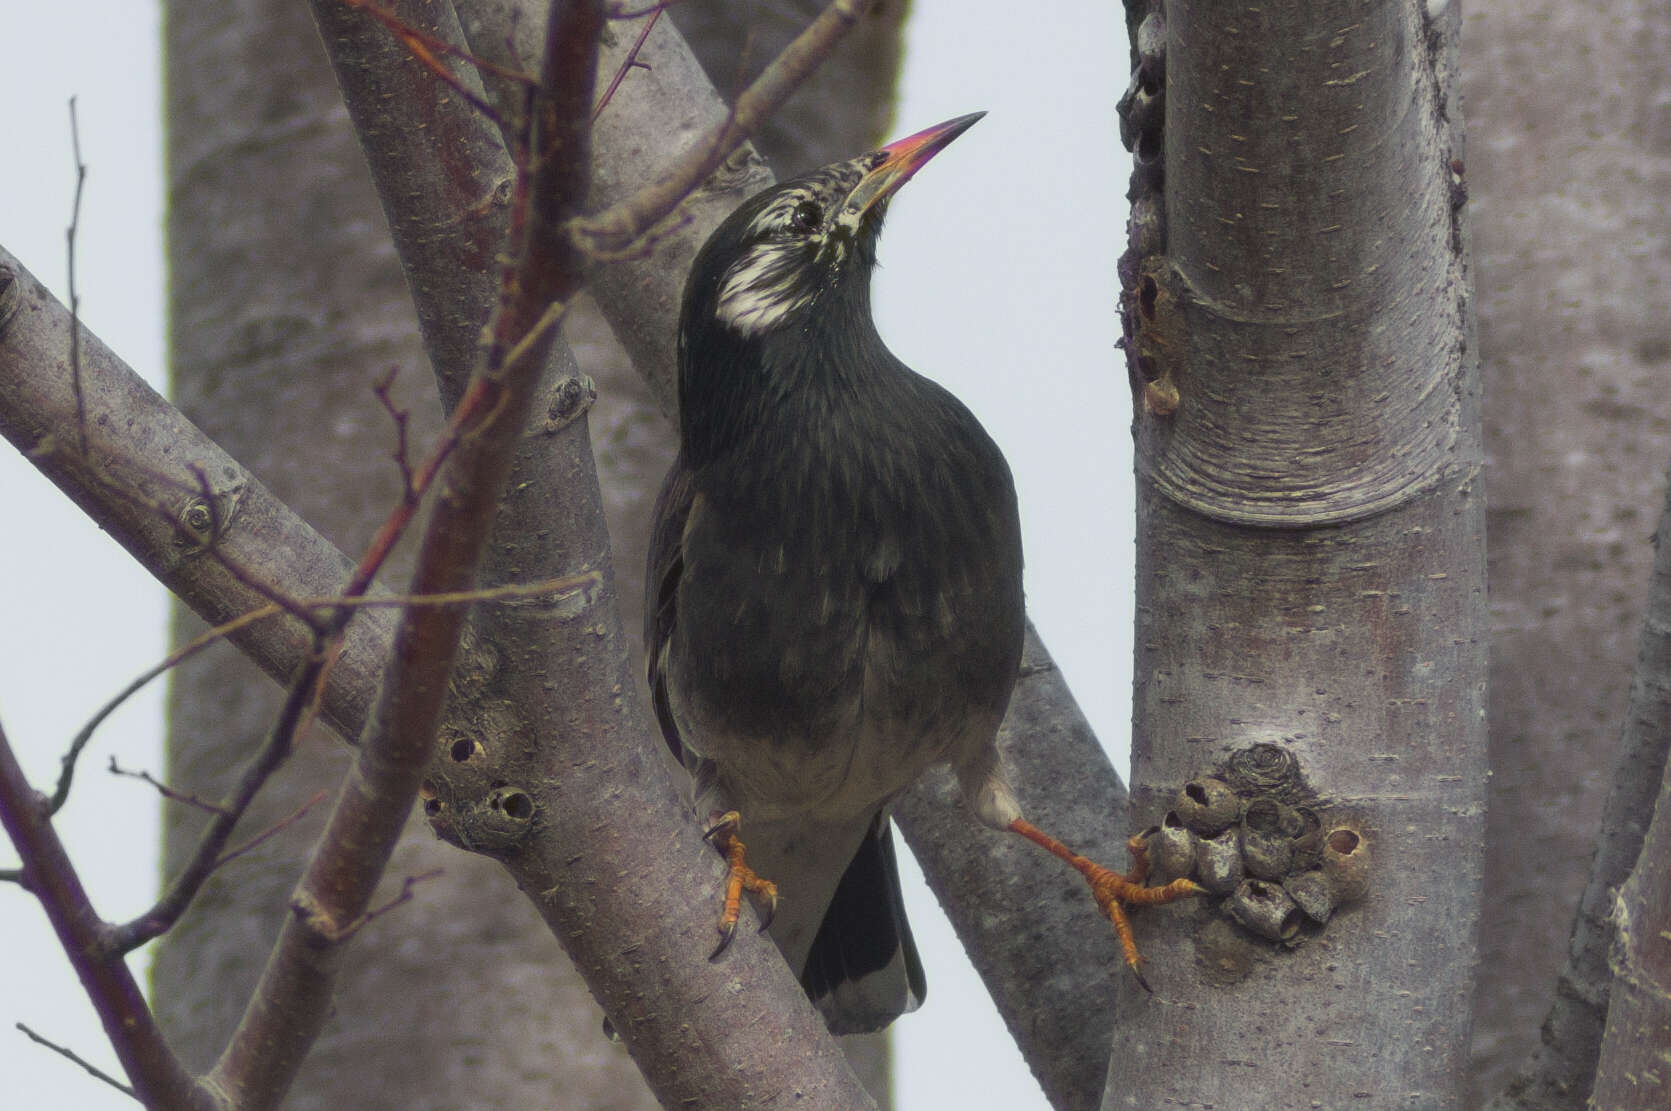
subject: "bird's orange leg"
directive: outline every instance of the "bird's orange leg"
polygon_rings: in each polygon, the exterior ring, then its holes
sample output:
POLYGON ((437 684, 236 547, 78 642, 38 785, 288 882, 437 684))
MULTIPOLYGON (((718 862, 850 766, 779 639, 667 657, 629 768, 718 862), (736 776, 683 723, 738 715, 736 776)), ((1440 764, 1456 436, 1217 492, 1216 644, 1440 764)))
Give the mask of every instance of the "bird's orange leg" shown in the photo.
POLYGON ((709 959, 716 959, 730 943, 739 918, 742 892, 746 889, 765 905, 760 928, 763 933, 770 924, 776 909, 777 888, 774 883, 759 876, 744 863, 745 847, 738 835, 740 816, 737 811, 730 811, 714 817, 704 836, 724 854, 727 865, 727 884, 719 928, 720 940, 709 959))
POLYGON ((1144 887, 1149 870, 1145 843, 1140 835, 1129 838, 1128 849, 1134 861, 1130 873, 1122 874, 1101 866, 1074 852, 1065 845, 1024 820, 1017 817, 1007 828, 1067 862, 1086 878, 1097 904, 1111 921, 1119 938, 1124 958, 1140 985, 1147 991, 1152 991, 1139 968, 1140 958, 1125 907, 1129 905, 1157 905, 1204 893, 1205 889, 1188 879, 1181 878, 1159 887, 1144 887))

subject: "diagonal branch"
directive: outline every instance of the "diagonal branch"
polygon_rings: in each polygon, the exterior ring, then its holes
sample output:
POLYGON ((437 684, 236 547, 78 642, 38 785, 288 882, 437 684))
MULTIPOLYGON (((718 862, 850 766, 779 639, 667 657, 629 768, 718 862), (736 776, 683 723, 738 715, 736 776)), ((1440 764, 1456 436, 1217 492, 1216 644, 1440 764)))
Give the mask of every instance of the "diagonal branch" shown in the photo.
MULTIPOLYGON (((619 697, 631 683, 611 576, 593 597, 576 606, 500 607, 477 614, 475 639, 498 647, 494 665, 461 674, 447 733, 425 780, 425 809, 443 837, 502 858, 581 969, 649 1080, 667 1103, 695 1100, 728 1107, 771 1105, 799 1091, 827 1107, 863 1106, 867 1100, 774 949, 764 941, 718 966, 703 961, 716 864, 678 800, 635 700, 619 697), (692 1044, 686 1017, 697 1010, 723 1034, 692 1044), (767 1074, 794 1081, 762 1090, 755 1077, 767 1074), (624 868, 637 878, 631 889, 618 882, 624 868)), ((587 390, 571 377, 551 391, 549 418, 525 446, 492 539, 486 579, 555 575, 608 566, 609 545, 585 420, 587 390)), ((366 152, 409 274, 442 253, 441 245, 397 213, 412 182, 439 154, 390 122, 415 109, 396 79, 363 62, 375 44, 355 41, 351 29, 334 22, 329 39, 351 115, 362 133, 377 136, 366 152)), ((444 274, 414 285, 431 355, 440 367, 460 338, 446 331, 472 314, 468 285, 444 274), (445 303, 436 290, 450 279, 461 298, 445 303)), ((534 204, 529 220, 561 242, 580 266, 591 262, 563 232, 571 216, 534 204)), ((448 134, 466 131, 463 121, 435 121, 448 134)), ((452 227, 457 214, 437 212, 439 226, 452 227)), ((544 167, 547 154, 517 160, 544 167)))
POLYGON ((306 658, 289 685, 283 706, 257 753, 242 772, 230 796, 222 802, 203 831, 189 860, 151 909, 126 923, 100 930, 102 943, 112 956, 126 954, 170 929, 184 912, 203 885, 223 861, 229 839, 258 792, 291 753, 327 658, 322 643, 306 658))
POLYGON ((98 920, 65 849, 51 823, 47 799, 29 785, 4 733, 0 728, 0 818, 23 861, 23 884, 38 897, 64 950, 93 1003, 109 1039, 140 1100, 148 1106, 208 1111, 213 1105, 169 1048, 122 956, 112 954, 103 943, 98 920))
POLYGON ((738 98, 729 117, 706 139, 696 144, 676 162, 664 170, 660 180, 611 206, 605 211, 576 222, 575 234, 588 251, 603 256, 625 254, 637 248, 642 239, 715 171, 790 96, 822 62, 858 20, 866 5, 859 0, 835 0, 794 40, 738 98))
MULTIPOLYGON (((466 615, 454 607, 421 607, 404 611, 395 630, 391 658, 377 703, 361 739, 353 772, 291 902, 291 912, 239 1026, 208 1079, 247 1107, 272 1108, 282 1099, 329 1013, 331 989, 342 945, 368 913, 371 897, 412 806, 442 713, 466 615)), ((602 8, 596 2, 560 5, 553 10, 534 132, 535 167, 530 178, 519 180, 511 227, 517 262, 504 272, 492 339, 453 416, 463 435, 445 467, 446 497, 438 499, 419 551, 410 593, 429 594, 467 589, 472 585, 513 454, 530 414, 541 369, 563 304, 579 289, 579 259, 551 230, 584 200, 589 161, 587 119, 602 8)))

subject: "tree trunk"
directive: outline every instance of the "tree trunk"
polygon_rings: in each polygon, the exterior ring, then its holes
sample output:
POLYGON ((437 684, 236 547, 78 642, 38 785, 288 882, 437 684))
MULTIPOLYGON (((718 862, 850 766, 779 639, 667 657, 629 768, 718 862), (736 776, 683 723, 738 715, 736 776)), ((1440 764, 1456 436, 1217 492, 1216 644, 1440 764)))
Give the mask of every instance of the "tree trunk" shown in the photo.
POLYGON ((1485 624, 1484 505, 1465 230, 1450 168, 1461 138, 1453 92, 1456 9, 1425 27, 1415 5, 1338 2, 1258 11, 1172 0, 1138 38, 1147 83, 1130 102, 1140 185, 1128 277, 1138 370, 1138 570, 1133 826, 1159 823, 1170 811, 1205 833, 1222 826, 1189 804, 1217 797, 1204 775, 1230 783, 1247 879, 1236 897, 1208 895, 1187 906, 1138 911, 1135 926, 1155 995, 1145 998, 1128 977, 1104 1106, 1343 1106, 1364 1100, 1424 1107, 1460 1106, 1483 848, 1485 624), (1282 899, 1314 882, 1335 899, 1325 926, 1282 899), (1297 825, 1271 842, 1255 815, 1293 815, 1297 825), (1346 860, 1367 851, 1367 891, 1351 902, 1363 878, 1346 860), (1305 808, 1320 819, 1321 854, 1303 822, 1305 808))
MULTIPOLYGON (((244 4, 233 10, 175 3, 167 14, 170 314, 175 392, 183 408, 349 553, 358 551, 399 495, 392 423, 370 390, 390 367, 400 368, 395 397, 415 414, 412 441, 420 445, 436 427, 433 386, 406 288, 356 141, 306 8, 290 3, 244 4)), ((415 822, 386 879, 391 896, 407 875, 443 871, 351 947, 333 1018, 289 1098, 292 1108, 432 1106, 438 1093, 479 1106, 547 1106, 560 1089, 563 1107, 654 1107, 631 1060, 599 1036, 601 1017, 551 934, 490 861, 455 852, 415 822)), ((237 1017, 282 917, 302 860, 327 808, 321 804, 301 823, 217 876, 187 918, 160 944, 154 977, 158 1013, 190 1066, 208 1066, 237 1017)), ((210 795, 239 765, 271 723, 279 694, 244 659, 225 651, 177 673, 169 695, 169 779, 210 795)), ((316 728, 245 820, 253 834, 340 781, 347 753, 338 739, 316 728)), ((165 825, 165 860, 171 868, 189 850, 202 816, 173 808, 165 825)), ((181 611, 175 637, 190 636, 199 624, 181 611)))
MULTIPOLYGON (((1671 129, 1663 105, 1664 71, 1671 56, 1671 9, 1655 0, 1627 0, 1594 10, 1542 0, 1474 0, 1468 4, 1464 80, 1470 123, 1491 141, 1474 143, 1466 161, 1479 273, 1480 346, 1486 387, 1493 642, 1490 717, 1492 775, 1487 840, 1487 883, 1468 1104, 1480 1106, 1532 1053, 1546 1012, 1569 1042, 1575 1020, 1589 1028, 1585 1086, 1606 1007, 1605 942, 1557 988, 1573 927, 1572 907, 1583 889, 1617 752, 1652 553, 1649 542, 1671 452, 1671 392, 1665 388, 1671 345, 1663 291, 1671 287, 1664 199, 1671 191, 1671 129)), ((1590 931, 1605 930, 1606 900, 1581 910, 1590 931)), ((1562 1069, 1557 1088, 1578 1081, 1562 1069)), ((1570 1090, 1548 1106, 1569 1106, 1570 1090)))

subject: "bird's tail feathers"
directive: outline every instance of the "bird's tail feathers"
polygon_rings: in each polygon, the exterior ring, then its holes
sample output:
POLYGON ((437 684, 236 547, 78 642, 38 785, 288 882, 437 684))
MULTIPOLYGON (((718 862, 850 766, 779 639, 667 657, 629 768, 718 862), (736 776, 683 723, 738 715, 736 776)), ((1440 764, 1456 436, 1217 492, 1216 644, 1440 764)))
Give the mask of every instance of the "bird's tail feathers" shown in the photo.
POLYGON ((918 1009, 926 995, 926 980, 906 916, 889 818, 882 814, 846 869, 816 935, 801 974, 803 987, 834 1034, 867 1033, 882 1029, 900 1015, 918 1009))

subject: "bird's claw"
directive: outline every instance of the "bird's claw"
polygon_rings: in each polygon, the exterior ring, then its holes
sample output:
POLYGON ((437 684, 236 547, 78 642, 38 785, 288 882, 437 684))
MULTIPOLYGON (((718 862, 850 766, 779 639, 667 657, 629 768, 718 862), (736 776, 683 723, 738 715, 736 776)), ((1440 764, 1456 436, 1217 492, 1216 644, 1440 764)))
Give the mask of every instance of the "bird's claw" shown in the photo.
POLYGON ((1127 906, 1159 905, 1206 892, 1204 888, 1187 879, 1178 879, 1159 887, 1144 886, 1149 872, 1146 844, 1141 834, 1127 841, 1134 864, 1128 873, 1121 873, 1097 864, 1069 850, 1060 842, 1021 819, 1016 819, 1009 828, 1070 864, 1084 876, 1100 909, 1111 922, 1119 939, 1125 962, 1140 986, 1152 995, 1153 991, 1139 968, 1140 957, 1127 912, 1127 906))
POLYGON ((735 810, 715 816, 703 836, 725 856, 727 867, 726 892, 719 927, 720 940, 708 959, 716 960, 731 943, 740 914, 741 896, 745 890, 756 897, 762 907, 760 932, 765 932, 775 915, 777 904, 777 888, 775 884, 761 877, 744 863, 745 846, 737 834, 740 827, 740 815, 735 810))

